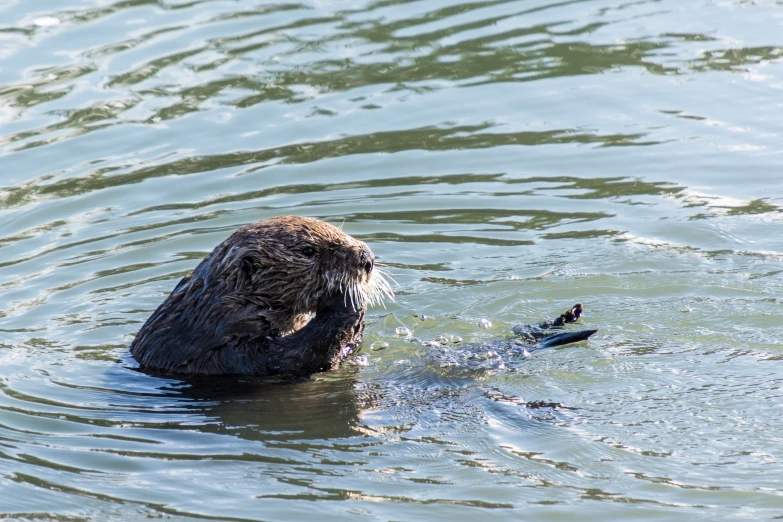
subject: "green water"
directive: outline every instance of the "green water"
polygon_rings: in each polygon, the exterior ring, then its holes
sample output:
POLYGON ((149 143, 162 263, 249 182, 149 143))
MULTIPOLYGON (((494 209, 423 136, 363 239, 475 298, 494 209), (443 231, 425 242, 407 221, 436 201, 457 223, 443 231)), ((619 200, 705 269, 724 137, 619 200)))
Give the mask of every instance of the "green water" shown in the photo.
POLYGON ((253 1, 4 0, 0 10, 0 518, 15 520, 526 520, 760 520, 783 517, 783 211, 783 2, 771 0, 411 1, 266 3, 253 1), (183 275, 233 230, 250 222, 285 213, 326 219, 368 243, 398 281, 396 301, 369 311, 363 358, 303 383, 274 385, 232 378, 207 387, 143 374, 127 353, 132 336, 183 275), (584 327, 601 329, 589 342, 531 354, 486 354, 515 325, 555 316, 577 302, 585 303, 584 327), (425 344, 443 334, 460 335, 465 342, 447 350, 425 344), (404 325, 413 338, 396 335, 404 325))

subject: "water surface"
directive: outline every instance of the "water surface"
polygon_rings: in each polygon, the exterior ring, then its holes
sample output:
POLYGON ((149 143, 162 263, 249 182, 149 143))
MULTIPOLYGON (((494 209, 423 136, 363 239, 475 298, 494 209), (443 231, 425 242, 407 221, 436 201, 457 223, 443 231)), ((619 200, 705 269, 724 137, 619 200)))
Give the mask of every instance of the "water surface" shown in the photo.
POLYGON ((582 520, 684 520, 768 519, 783 516, 783 369, 783 243, 782 222, 783 6, 780 1, 552 0, 313 2, 38 0, 0 4, 0 450, 0 518, 58 520, 582 520), (275 384, 246 378, 197 383, 143 374, 127 353, 132 336, 183 275, 238 226, 281 213, 324 218, 370 244, 398 281, 396 301, 370 311, 362 359, 306 382, 275 384), (531 354, 492 351, 513 325, 553 317, 577 302, 585 303, 584 327, 601 329, 588 343, 531 354), (463 337, 462 345, 434 346, 429 342, 443 335, 463 337))

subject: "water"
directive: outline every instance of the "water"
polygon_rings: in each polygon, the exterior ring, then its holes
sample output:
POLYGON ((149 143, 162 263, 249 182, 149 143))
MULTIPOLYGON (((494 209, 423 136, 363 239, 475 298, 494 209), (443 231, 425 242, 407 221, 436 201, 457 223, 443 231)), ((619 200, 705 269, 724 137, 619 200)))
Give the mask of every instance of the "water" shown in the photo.
POLYGON ((60 520, 599 520, 768 519, 783 516, 782 400, 783 172, 783 1, 451 1, 303 2, 38 0, 0 2, 0 518, 60 520), (397 301, 369 311, 363 360, 306 382, 281 384, 234 378, 197 384, 140 373, 126 351, 134 333, 184 274, 235 228, 265 217, 291 213, 326 219, 365 241, 395 274, 397 301), (524 355, 487 353, 514 325, 553 317, 578 302, 585 303, 584 327, 601 329, 588 343, 524 355), (423 344, 445 334, 464 338, 447 349, 423 344))

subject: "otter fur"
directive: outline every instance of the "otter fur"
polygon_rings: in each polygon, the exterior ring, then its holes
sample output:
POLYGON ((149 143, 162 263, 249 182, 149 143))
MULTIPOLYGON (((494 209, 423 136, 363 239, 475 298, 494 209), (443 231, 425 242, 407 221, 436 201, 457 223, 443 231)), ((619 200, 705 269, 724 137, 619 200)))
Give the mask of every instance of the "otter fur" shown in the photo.
POLYGON ((367 245, 325 222, 306 217, 283 216, 263 220, 241 228, 215 248, 188 276, 184 277, 141 328, 131 345, 131 353, 144 369, 187 375, 243 374, 248 375, 304 374, 333 369, 362 341, 365 308, 394 295, 367 245))

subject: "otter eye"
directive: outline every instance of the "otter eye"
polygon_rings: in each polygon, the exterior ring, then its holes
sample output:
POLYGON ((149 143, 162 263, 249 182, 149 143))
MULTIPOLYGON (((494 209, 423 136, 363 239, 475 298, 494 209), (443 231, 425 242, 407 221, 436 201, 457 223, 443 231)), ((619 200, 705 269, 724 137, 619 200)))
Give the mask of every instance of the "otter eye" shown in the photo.
POLYGON ((302 251, 303 254, 308 257, 312 257, 315 253, 315 249, 311 246, 308 245, 303 248, 302 251))

